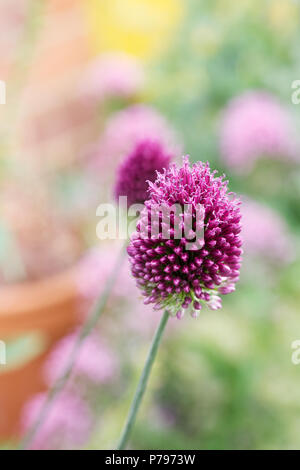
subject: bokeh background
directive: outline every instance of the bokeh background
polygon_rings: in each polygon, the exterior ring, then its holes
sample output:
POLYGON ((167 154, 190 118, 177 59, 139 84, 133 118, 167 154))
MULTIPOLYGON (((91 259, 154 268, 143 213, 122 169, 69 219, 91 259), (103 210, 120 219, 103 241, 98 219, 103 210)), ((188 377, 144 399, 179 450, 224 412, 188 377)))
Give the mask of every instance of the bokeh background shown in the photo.
MULTIPOLYGON (((192 161, 209 161, 211 167, 228 176, 230 189, 243 197, 244 262, 236 292, 224 298, 222 311, 204 311, 199 318, 171 319, 130 443, 131 449, 300 449, 300 365, 292 363, 293 341, 300 339, 299 244, 300 220, 300 172, 299 105, 292 103, 292 83, 299 78, 300 4, 295 0, 110 0, 0 0, 0 79, 7 81, 6 105, 0 105, 0 340, 6 341, 7 365, 0 365, 0 435, 3 448, 13 448, 35 417, 49 387, 61 371, 74 342, 78 326, 87 317, 91 304, 103 287, 120 249, 120 242, 98 242, 96 235, 96 207, 102 202, 111 202, 116 168, 140 138, 156 138, 180 161, 181 154, 190 154, 192 161)), ((114 448, 120 433, 160 313, 143 305, 125 262, 100 323, 86 342, 72 378, 32 443, 32 448, 114 448)))

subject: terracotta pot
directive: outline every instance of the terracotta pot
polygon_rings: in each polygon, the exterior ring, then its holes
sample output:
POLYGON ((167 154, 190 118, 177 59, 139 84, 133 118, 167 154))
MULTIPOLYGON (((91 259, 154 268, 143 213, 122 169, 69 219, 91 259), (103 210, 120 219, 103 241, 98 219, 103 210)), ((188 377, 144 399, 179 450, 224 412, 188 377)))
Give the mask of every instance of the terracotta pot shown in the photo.
POLYGON ((23 405, 30 396, 46 388, 42 378, 41 367, 45 358, 57 340, 63 336, 79 322, 78 309, 79 296, 76 284, 76 267, 67 271, 43 280, 15 285, 4 286, 0 288, 0 339, 6 346, 6 365, 0 365, 0 439, 5 440, 17 437, 20 414, 23 405), (18 344, 22 342, 18 354, 9 354, 9 344, 18 344), (26 345, 26 338, 30 347, 26 345))

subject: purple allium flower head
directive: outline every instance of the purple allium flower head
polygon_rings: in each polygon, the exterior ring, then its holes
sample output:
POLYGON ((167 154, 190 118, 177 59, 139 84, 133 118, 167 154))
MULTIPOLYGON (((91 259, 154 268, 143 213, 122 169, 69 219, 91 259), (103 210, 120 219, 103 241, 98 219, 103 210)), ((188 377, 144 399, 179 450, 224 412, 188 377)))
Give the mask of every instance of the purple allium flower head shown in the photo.
MULTIPOLYGON (((30 450, 70 450, 85 444, 89 437, 92 427, 92 418, 89 408, 79 395, 65 391, 60 394, 54 402, 44 423, 40 426, 39 430, 30 446, 30 450)), ((47 397, 47 393, 41 393, 31 398, 25 405, 22 412, 21 421, 21 428, 22 432, 26 433, 36 421, 47 397)))
POLYGON ((97 58, 88 68, 85 79, 83 80, 84 94, 93 99, 101 100, 113 97, 117 97, 128 98, 135 95, 140 92, 144 84, 145 77, 141 63, 135 57, 122 53, 106 53, 97 58))
POLYGON ((188 157, 185 157, 181 169, 174 164, 159 174, 155 182, 149 184, 149 199, 145 202, 146 208, 142 211, 137 227, 137 231, 132 235, 128 249, 133 274, 146 299, 144 303, 155 303, 155 309, 166 308, 170 314, 181 317, 185 310, 189 310, 192 316, 196 316, 205 303, 212 309, 222 308, 220 295, 232 292, 238 279, 242 253, 240 236, 241 226, 240 202, 233 193, 228 193, 228 182, 217 176, 215 171, 211 171, 208 163, 199 162, 190 167, 188 157), (160 214, 158 233, 153 234, 154 221, 153 216, 175 205, 181 208, 181 213, 171 213, 168 228, 164 227, 166 221, 160 214), (204 237, 195 237, 199 230, 203 229, 204 237), (197 216, 197 211, 202 214, 201 220, 197 216))
MULTIPOLYGON (((108 346, 103 343, 95 333, 87 337, 80 350, 73 369, 72 378, 77 378, 87 379, 91 382, 97 384, 109 383, 114 379, 117 374, 118 369, 117 360, 115 356, 108 346)), ((61 376, 68 362, 69 358, 72 353, 75 344, 78 337, 78 331, 67 336, 60 340, 54 349, 51 353, 44 366, 44 376, 48 385, 53 385, 57 379, 61 376)))
POLYGON ((275 263, 289 262, 292 258, 292 252, 291 247, 293 244, 286 225, 280 215, 270 208, 250 200, 244 200, 242 206, 243 228, 241 234, 245 249, 245 253, 256 256, 265 258, 275 263))
POLYGON ((287 112, 273 96, 265 92, 247 92, 233 99, 226 108, 223 116, 220 139, 221 153, 227 165, 239 171, 247 171, 251 170, 256 160, 262 157, 272 157, 293 159, 295 152, 295 143, 293 139, 293 129, 287 112))
POLYGON ((169 166, 172 157, 170 154, 166 153, 159 142, 147 140, 143 140, 137 144, 133 150, 123 162, 120 166, 114 191, 116 201, 121 196, 127 196, 127 202, 128 206, 138 203, 143 204, 148 196, 148 181, 153 182, 156 178, 156 171, 161 171, 169 166))

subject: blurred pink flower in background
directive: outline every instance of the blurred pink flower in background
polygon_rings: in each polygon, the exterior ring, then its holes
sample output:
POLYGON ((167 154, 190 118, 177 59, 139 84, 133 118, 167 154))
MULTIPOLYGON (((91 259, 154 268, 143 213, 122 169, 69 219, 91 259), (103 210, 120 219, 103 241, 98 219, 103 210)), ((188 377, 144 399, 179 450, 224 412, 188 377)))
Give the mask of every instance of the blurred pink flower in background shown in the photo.
MULTIPOLYGON (((153 309, 153 305, 145 305, 141 300, 136 297, 136 300, 132 306, 128 311, 126 315, 126 328, 128 328, 133 335, 137 335, 139 339, 146 340, 150 341, 160 321, 162 315, 161 311, 153 309)), ((170 335, 176 328, 180 326, 181 321, 176 317, 170 317, 167 326, 167 334, 170 335)))
MULTIPOLYGON (((114 243, 106 243, 98 247, 92 248, 82 260, 77 279, 79 292, 84 299, 90 302, 94 301, 105 287, 105 284, 111 274, 123 244, 115 241, 114 243)), ((126 259, 121 266, 113 288, 111 297, 120 299, 125 298, 130 298, 137 295, 137 291, 134 280, 130 274, 129 264, 126 259)))
POLYGON ((83 81, 83 89, 85 96, 91 99, 101 101, 113 97, 129 98, 139 93, 144 85, 145 79, 143 67, 139 61, 134 57, 121 52, 107 53, 97 58, 88 68, 86 75, 83 81))
MULTIPOLYGON (((139 291, 131 274, 129 261, 126 259, 121 267, 110 298, 108 308, 113 304, 122 306, 122 314, 121 318, 124 319, 124 324, 132 333, 140 336, 150 338, 158 324, 161 316, 161 312, 153 310, 152 306, 144 305, 139 291)), ((85 301, 82 305, 82 316, 85 317, 90 310, 91 305, 103 289, 107 280, 110 275, 119 252, 121 248, 121 244, 117 243, 110 243, 91 250, 82 261, 82 266, 79 272, 78 281, 78 288, 82 296, 85 301)), ((168 327, 178 323, 177 319, 169 323, 168 327)), ((112 308, 110 313, 115 314, 112 308)))
MULTIPOLYGON (((111 382, 117 374, 118 368, 118 362, 115 355, 108 346, 103 343, 95 332, 86 338, 78 354, 72 373, 73 377, 79 377, 87 379, 97 384, 111 382)), ((51 386, 63 373, 71 355, 78 336, 78 331, 67 336, 57 343, 55 348, 50 355, 44 366, 44 374, 47 384, 51 386)))
POLYGON ((292 240, 285 223, 278 213, 265 206, 253 201, 245 200, 241 206, 242 216, 242 236, 244 243, 244 249, 245 255, 249 254, 267 258, 274 262, 290 262, 292 255, 292 240))
POLYGON ((295 152, 295 144, 292 127, 288 113, 280 104, 275 97, 265 92, 257 91, 252 92, 247 92, 233 99, 228 105, 224 112, 221 127, 220 143, 222 156, 227 165, 238 171, 250 171, 258 158, 265 157, 272 157, 293 159, 295 152))
MULTIPOLYGON (((68 392, 63 392, 57 398, 50 409, 46 420, 40 427, 38 432, 30 445, 30 450, 53 450, 57 449, 68 450, 84 445, 89 437, 92 427, 92 419, 90 411, 88 407, 85 403, 78 395, 68 392)), ((34 424, 47 397, 47 393, 42 393, 35 396, 26 403, 23 409, 21 420, 21 428, 24 433, 30 429, 34 424)))
POLYGON ((178 137, 166 119, 153 107, 144 105, 133 105, 112 115, 107 123, 102 136, 92 151, 92 165, 107 172, 108 168, 115 170, 121 158, 131 152, 138 142, 142 140, 154 140, 160 143, 166 152, 179 156, 182 152, 182 146, 178 137))

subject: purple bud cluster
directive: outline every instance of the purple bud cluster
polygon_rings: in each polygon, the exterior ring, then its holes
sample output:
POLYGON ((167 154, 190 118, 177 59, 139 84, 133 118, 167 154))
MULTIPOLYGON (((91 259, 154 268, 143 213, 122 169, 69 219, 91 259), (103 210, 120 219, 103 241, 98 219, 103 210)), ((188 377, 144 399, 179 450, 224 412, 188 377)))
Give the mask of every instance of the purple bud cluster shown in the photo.
POLYGON ((161 171, 169 166, 172 157, 168 152, 167 154, 159 142, 145 139, 139 142, 121 165, 118 173, 114 192, 116 201, 121 196, 127 196, 127 204, 129 205, 140 203, 142 205, 148 196, 148 185, 147 181, 154 181, 156 178, 156 171, 161 171))

